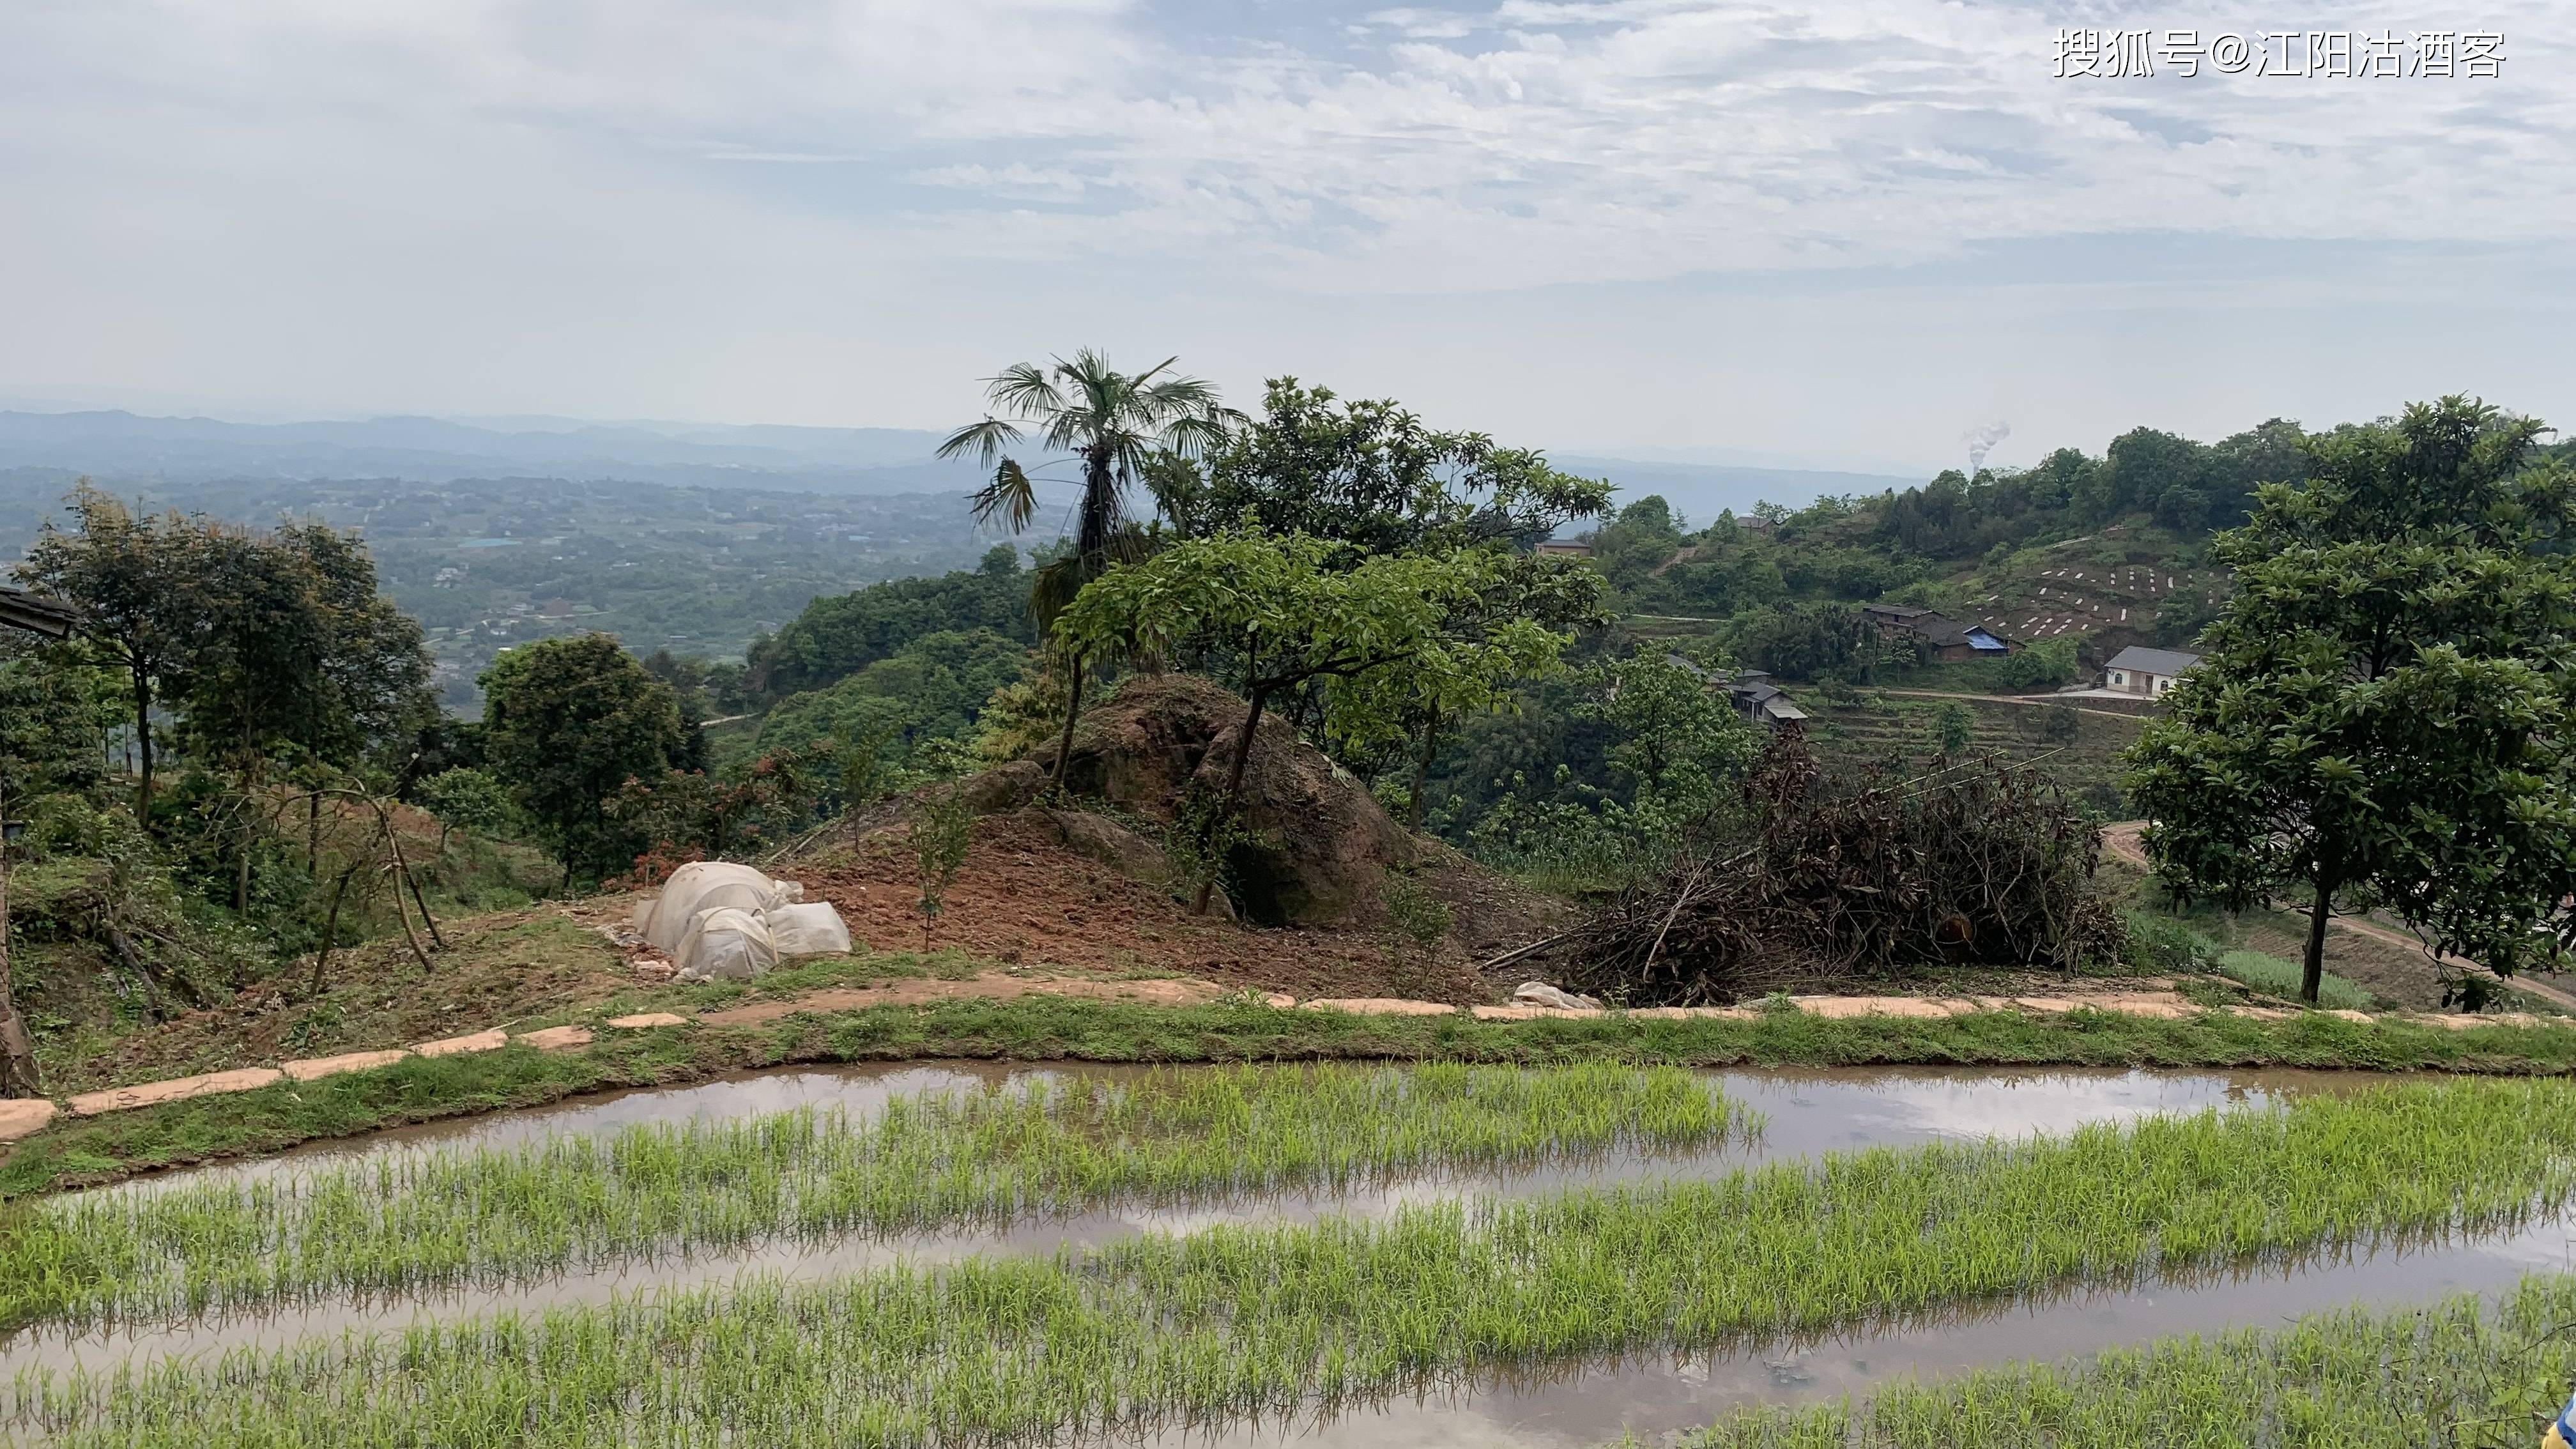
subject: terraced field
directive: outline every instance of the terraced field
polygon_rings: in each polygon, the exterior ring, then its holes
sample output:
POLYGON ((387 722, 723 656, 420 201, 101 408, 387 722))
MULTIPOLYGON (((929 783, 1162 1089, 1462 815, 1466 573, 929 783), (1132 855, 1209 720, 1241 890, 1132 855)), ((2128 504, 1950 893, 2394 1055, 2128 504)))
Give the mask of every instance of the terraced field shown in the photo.
MULTIPOLYGON (((1712 1445, 2003 1444, 2010 1426, 2091 1425, 2141 1384, 2175 1396, 2165 1423, 2257 1421, 2400 1339, 2430 1365, 2455 1361, 2486 1327, 2539 1321, 2576 1290, 2544 1278, 2496 1308, 2426 1296, 2218 1351, 2152 1342, 2151 1325, 2269 1326, 2285 1305, 2445 1287, 2504 1293, 2546 1257, 2576 1196, 2576 1085, 2555 1081, 1884 1074, 1707 1075, 1599 1063, 1573 1067, 1312 1067, 827 1079, 787 1106, 762 1080, 639 1096, 580 1112, 21 1205, 0 1223, 11 1337, 0 1341, 0 1431, 59 1444, 1003 1444, 1268 1432, 1320 1445, 1365 1432, 1387 1410, 1407 1435, 1497 1445, 1533 1442, 1497 1404, 1571 1391, 1596 1405, 1582 1442, 1696 1430, 1712 1445), (2110 1351, 2052 1370, 1976 1358, 1916 1387, 1861 1375, 1857 1407, 1774 1370, 1765 1393, 1732 1374, 1828 1334, 1901 1360, 1909 1324, 2020 1324, 2016 1337, 1943 1339, 2110 1351), (1702 1363, 1697 1392, 1662 1401, 1623 1387, 1653 1364, 1702 1363), (2139 1308, 2103 1329, 2102 1296, 2139 1308)), ((2547 1397, 2537 1369, 2505 1397, 2522 1413, 2547 1397)), ((2400 1403, 2355 1422, 2414 1424, 2400 1403)))
POLYGON ((1858 765, 1899 760, 1920 764, 1940 748, 1943 707, 1953 703, 1970 714, 1969 753, 1993 752, 2013 761, 2034 763, 2106 814, 2118 814, 2119 753, 2137 737, 2143 718, 2083 707, 2083 701, 2023 703, 1992 699, 1945 700, 1892 690, 1860 690, 1855 701, 1838 704, 1816 689, 1792 689, 1799 706, 1810 714, 1809 738, 1825 757, 1858 765), (2072 721, 2072 737, 2051 737, 2052 708, 2067 708, 2072 721))

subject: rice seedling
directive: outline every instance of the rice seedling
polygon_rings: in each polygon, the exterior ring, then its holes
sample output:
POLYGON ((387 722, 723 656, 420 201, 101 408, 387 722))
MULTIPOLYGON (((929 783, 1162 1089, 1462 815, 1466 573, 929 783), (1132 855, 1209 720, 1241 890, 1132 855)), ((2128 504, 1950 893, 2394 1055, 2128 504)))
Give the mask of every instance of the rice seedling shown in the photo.
POLYGON ((2279 1330, 2177 1337, 2064 1365, 2023 1364, 1975 1372, 1944 1383, 1893 1385, 1857 1407, 1848 1401, 1800 1409, 1745 1409, 1680 1442, 1676 1449, 2129 1449, 2142 1445, 2275 1446, 2329 1444, 2357 1449, 2530 1449, 2576 1377, 2576 1275, 2535 1275, 2493 1306, 2465 1294, 2428 1307, 2381 1313, 2353 1310, 2307 1317, 2279 1330))
POLYGON ((253 1181, 223 1179, 156 1192, 123 1190, 41 1202, 0 1221, 0 1327, 37 1319, 151 1318, 316 1294, 500 1281, 625 1258, 1059 1213, 1118 1199, 1165 1201, 1353 1183, 1398 1173, 1533 1161, 1631 1146, 1654 1150, 1705 1144, 1753 1129, 1753 1116, 1706 1081, 1678 1069, 1589 1064, 1540 1070, 1434 1064, 1417 1068, 1249 1067, 1159 1072, 1128 1084, 1074 1077, 970 1093, 934 1092, 897 1098, 871 1119, 836 1110, 802 1110, 730 1122, 632 1126, 604 1139, 567 1136, 509 1148, 393 1153, 320 1171, 253 1181))
POLYGON ((1710 1347, 1936 1309, 1961 1300, 2228 1263, 2386 1236, 2478 1230, 2564 1207, 2576 1193, 2576 1090, 2564 1083, 2463 1081, 2082 1130, 2062 1139, 1884 1149, 1741 1171, 1724 1179, 1407 1208, 1384 1220, 1220 1228, 1024 1258, 872 1272, 816 1283, 762 1279, 361 1335, 85 1372, 21 1372, 0 1409, 0 1425, 66 1445, 500 1443, 545 1445, 754 1443, 783 1446, 1017 1443, 1334 1408, 1602 1353, 1710 1347))
POLYGON ((1677 1066, 1930 1064, 2236 1068, 2280 1066, 2562 1074, 2576 1071, 2576 1029, 2502 1022, 2461 1032, 2391 1017, 2363 1024, 2311 1012, 2272 1022, 2223 1011, 2170 1020, 2086 1011, 2051 1017, 2002 1010, 1945 1018, 1825 1018, 1787 1011, 1743 1019, 1650 1020, 1624 1015, 1522 1022, 1348 1015, 1224 1000, 1186 1008, 1037 995, 1013 1000, 882 1006, 750 1026, 608 1036, 579 1054, 522 1049, 404 1062, 382 1070, 60 1122, 0 1157, 0 1198, 26 1198, 175 1164, 278 1152, 299 1143, 624 1087, 667 1087, 735 1072, 808 1062, 909 1061, 945 1057, 1031 1061, 1146 1062, 1439 1061, 1526 1066, 1584 1060, 1677 1066))

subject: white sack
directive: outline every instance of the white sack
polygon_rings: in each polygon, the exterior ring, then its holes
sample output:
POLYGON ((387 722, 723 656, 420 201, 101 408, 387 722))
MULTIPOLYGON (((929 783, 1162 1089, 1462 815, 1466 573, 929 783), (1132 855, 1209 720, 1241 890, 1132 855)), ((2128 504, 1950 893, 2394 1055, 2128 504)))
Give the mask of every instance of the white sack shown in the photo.
POLYGON ((852 948, 851 936, 834 907, 827 902, 786 904, 771 908, 763 917, 777 953, 781 958, 827 954, 848 954, 852 948))
POLYGON ((790 905, 804 902, 804 888, 800 882, 782 880, 772 880, 773 905, 790 905))
POLYGON ((715 907, 700 913, 675 952, 679 981, 690 982, 720 979, 747 980, 761 976, 774 967, 779 956, 761 917, 737 908, 715 907))
POLYGON ((644 934, 652 946, 677 960, 680 945, 698 914, 713 904, 727 904, 758 912, 775 903, 773 882, 754 866, 726 862, 690 862, 677 868, 666 883, 644 934), (720 902, 706 899, 711 891, 730 886, 746 887, 746 893, 732 894, 720 902))

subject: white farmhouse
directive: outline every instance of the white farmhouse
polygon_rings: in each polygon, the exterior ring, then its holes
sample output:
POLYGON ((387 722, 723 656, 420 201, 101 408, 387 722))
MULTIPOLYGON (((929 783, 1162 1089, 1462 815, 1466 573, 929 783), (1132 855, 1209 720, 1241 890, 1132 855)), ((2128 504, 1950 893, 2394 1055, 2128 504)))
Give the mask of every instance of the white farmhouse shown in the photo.
POLYGON ((2190 652, 2130 646, 2117 653, 2108 663, 2103 687, 2109 690, 2150 698, 2159 697, 2170 688, 2182 672, 2198 664, 2202 657, 2190 652))

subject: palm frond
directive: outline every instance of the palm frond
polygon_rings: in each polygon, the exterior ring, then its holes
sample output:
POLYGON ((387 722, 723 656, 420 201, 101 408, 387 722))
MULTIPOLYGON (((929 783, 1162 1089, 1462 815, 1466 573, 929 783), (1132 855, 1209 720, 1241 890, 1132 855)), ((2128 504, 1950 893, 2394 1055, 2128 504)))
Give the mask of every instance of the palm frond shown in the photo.
POLYGON ((1033 571, 1029 600, 1029 611, 1041 632, 1050 631, 1056 619, 1098 573, 1080 554, 1071 554, 1041 566, 1033 571))
POLYGON ((1032 481, 1016 461, 1005 458, 997 468, 993 481, 973 495, 970 501, 978 525, 990 523, 998 514, 1006 531, 1015 535, 1025 531, 1036 510, 1037 500, 1032 481))
POLYGON ((1208 413, 1179 418, 1163 430, 1164 445, 1185 457, 1198 457, 1222 447, 1230 438, 1234 430, 1248 422, 1241 413, 1219 408, 1208 413))
POLYGON ((988 399, 998 407, 1032 420, 1048 417, 1066 407, 1064 396, 1048 377, 1045 369, 1029 362, 1010 365, 988 380, 988 399))
POLYGON ((989 465, 994 462, 1005 445, 1018 441, 1021 436, 1019 429, 1007 422, 989 416, 979 423, 960 428, 938 446, 935 455, 941 458, 950 458, 971 450, 977 453, 981 462, 989 465))
POLYGON ((1139 389, 1140 398, 1155 412, 1164 418, 1207 413, 1218 407, 1216 387, 1211 383, 1197 378, 1175 377, 1139 389))
POLYGON ((1043 441, 1050 450, 1081 454, 1094 440, 1100 419, 1088 409, 1068 409, 1051 416, 1043 441))

